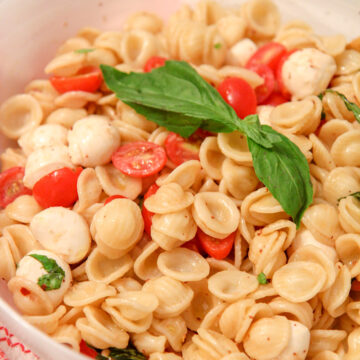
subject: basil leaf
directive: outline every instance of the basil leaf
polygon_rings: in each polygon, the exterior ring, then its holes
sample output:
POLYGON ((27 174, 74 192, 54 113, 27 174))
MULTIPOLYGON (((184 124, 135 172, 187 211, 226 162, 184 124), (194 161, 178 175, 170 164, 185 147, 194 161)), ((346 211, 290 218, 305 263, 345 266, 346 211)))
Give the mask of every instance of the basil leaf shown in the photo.
POLYGON ((349 101, 343 94, 339 92, 332 89, 328 89, 324 91, 327 92, 334 93, 336 94, 342 99, 347 109, 353 113, 354 115, 356 120, 360 123, 360 107, 354 103, 349 101))
POLYGON ((338 200, 338 202, 339 204, 340 200, 347 198, 349 196, 351 196, 360 201, 360 191, 358 192, 356 192, 343 197, 340 197, 338 200))
POLYGON ((134 347, 130 344, 126 349, 122 349, 112 348, 109 349, 110 351, 109 357, 114 360, 146 360, 146 357, 134 347))
POLYGON ((248 145, 252 155, 254 170, 261 183, 262 181, 272 194, 279 202, 286 213, 291 216, 299 229, 301 218, 308 206, 312 203, 313 195, 313 191, 310 176, 309 166, 306 159, 297 146, 284 136, 278 133, 269 126, 263 125, 262 130, 267 133, 274 134, 281 137, 283 141, 273 144, 273 149, 267 149, 259 145, 251 139, 248 138, 248 145))
POLYGON ((89 53, 95 51, 95 49, 89 48, 84 48, 80 49, 74 50, 75 53, 84 54, 89 53))
POLYGON ((266 276, 262 271, 259 275, 258 273, 257 279, 259 283, 260 284, 264 285, 268 283, 266 276))
POLYGON ((43 290, 48 291, 58 289, 60 288, 65 275, 64 270, 60 267, 58 265, 55 260, 51 259, 44 255, 34 254, 30 254, 29 256, 33 257, 41 263, 48 274, 42 275, 38 280, 38 284, 43 290))

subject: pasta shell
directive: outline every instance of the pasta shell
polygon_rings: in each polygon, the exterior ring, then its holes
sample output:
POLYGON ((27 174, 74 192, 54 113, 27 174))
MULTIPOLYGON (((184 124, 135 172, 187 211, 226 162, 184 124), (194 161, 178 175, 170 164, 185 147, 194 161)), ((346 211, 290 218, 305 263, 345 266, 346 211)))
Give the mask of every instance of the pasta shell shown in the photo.
POLYGON ((80 349, 81 335, 78 329, 73 325, 62 325, 57 328, 57 330, 51 336, 56 342, 69 346, 69 347, 78 352, 80 352, 80 349))
POLYGON ((308 354, 309 358, 314 356, 320 352, 326 350, 331 351, 335 351, 343 340, 344 340, 347 335, 345 331, 341 330, 320 330, 311 330, 311 337, 309 350, 308 354))
POLYGON ((29 195, 23 195, 18 197, 5 208, 5 212, 7 216, 11 219, 19 222, 28 224, 31 222, 35 215, 39 213, 42 209, 33 196, 29 195))
POLYGON ((45 121, 48 124, 57 124, 63 126, 68 129, 71 129, 77 120, 79 120, 87 116, 88 114, 86 110, 81 108, 82 109, 64 108, 60 108, 55 110, 49 114, 45 121))
POLYGON ((252 157, 247 144, 246 136, 241 133, 236 131, 229 133, 222 133, 218 134, 218 143, 219 147, 224 155, 238 163, 242 165, 248 166, 252 166, 252 157))
POLYGON ((153 335, 147 331, 139 334, 135 334, 132 336, 132 340, 134 344, 139 351, 145 355, 149 356, 152 353, 161 352, 165 352, 166 342, 167 341, 166 337, 161 335, 159 336, 153 335))
POLYGON ((351 233, 355 233, 360 234, 360 209, 357 203, 357 200, 350 196, 340 200, 338 208, 339 212, 339 220, 342 227, 346 232, 351 233))
POLYGON ((84 63, 85 59, 85 54, 74 52, 70 52, 55 57, 45 68, 45 74, 53 74, 59 76, 71 76, 76 74, 80 70, 84 63))
POLYGON ((344 133, 337 138, 334 142, 331 148, 331 154, 337 166, 360 166, 360 161, 359 157, 360 149, 360 130, 352 130, 354 131, 344 133))
POLYGON ((201 165, 207 175, 216 180, 220 180, 222 176, 221 173, 221 168, 222 164, 225 159, 225 157, 220 150, 217 142, 216 137, 207 137, 202 143, 200 147, 199 156, 201 165))
POLYGON ((2 260, 0 263, 0 277, 5 280, 8 281, 15 276, 16 271, 16 267, 13 255, 10 249, 9 243, 7 239, 4 237, 0 237, 0 252, 2 255, 2 260))

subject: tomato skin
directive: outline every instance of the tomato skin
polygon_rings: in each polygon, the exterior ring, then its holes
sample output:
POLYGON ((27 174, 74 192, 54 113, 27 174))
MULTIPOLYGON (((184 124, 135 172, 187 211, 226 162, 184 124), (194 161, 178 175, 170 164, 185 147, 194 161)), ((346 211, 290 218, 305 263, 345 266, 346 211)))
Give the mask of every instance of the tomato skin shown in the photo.
POLYGON ((98 352, 95 350, 89 347, 84 340, 81 340, 80 345, 80 353, 81 353, 89 357, 94 359, 98 356, 98 352))
POLYGON ((23 181, 24 174, 25 170, 23 167, 13 167, 6 170, 0 174, 0 207, 5 208, 9 204, 13 202, 16 198, 22 195, 31 195, 32 191, 24 186, 23 181))
POLYGON ((199 160, 199 145, 195 142, 191 142, 183 138, 179 135, 175 133, 171 132, 167 137, 164 144, 167 154, 169 158, 174 164, 178 166, 185 162, 189 160, 199 160))
POLYGON ((167 59, 163 57, 156 56, 152 56, 154 57, 149 58, 145 64, 144 67, 144 72, 149 72, 156 68, 163 66, 164 66, 167 59))
POLYGON ((356 291, 356 292, 360 291, 360 281, 356 280, 354 280, 353 282, 352 280, 351 289, 352 291, 356 291))
POLYGON ((255 92, 249 84, 244 80, 240 78, 233 77, 229 77, 219 84, 217 88, 220 94, 223 98, 235 111, 240 118, 244 118, 251 114, 255 114, 256 112, 257 101, 255 92))
POLYGON ((283 82, 282 73, 283 66, 286 61, 293 53, 297 51, 297 48, 293 50, 289 51, 282 56, 278 64, 275 75, 277 80, 278 88, 283 97, 289 100, 291 99, 291 95, 290 93, 283 82))
MULTIPOLYGON (((142 214, 144 222, 144 229, 146 233, 150 236, 151 236, 151 232, 152 218, 154 214, 154 213, 147 210, 144 203, 143 202, 142 210, 142 214)), ((159 186, 155 183, 150 186, 148 190, 144 196, 144 201, 149 197, 155 194, 159 188, 159 186)))
POLYGON ((275 79, 274 74, 270 67, 266 65, 259 63, 257 64, 253 64, 248 67, 248 69, 253 71, 255 72, 264 79, 264 84, 261 85, 255 88, 255 91, 257 99, 257 103, 260 105, 264 103, 264 101, 268 99, 273 92, 275 88, 275 79))
POLYGON ((252 56, 251 56, 246 65, 247 69, 254 65, 261 64, 268 66, 274 73, 277 68, 278 64, 280 60, 287 51, 286 47, 279 43, 275 42, 270 42, 260 47, 252 56))
POLYGON ((36 182, 33 188, 33 195, 39 205, 45 208, 57 206, 68 207, 73 205, 78 200, 77 185, 77 180, 82 170, 81 166, 75 170, 65 167, 54 171, 46 175, 36 182))
POLYGON ((227 257, 231 251, 234 243, 235 236, 235 232, 230 234, 229 236, 223 239, 217 239, 204 233, 199 227, 198 229, 197 236, 201 245, 202 249, 210 256, 214 258, 219 260, 223 259, 227 257))
POLYGON ((113 165, 124 174, 134 177, 141 178, 153 175, 163 169, 166 163, 167 159, 165 151, 162 147, 154 143, 145 141, 139 141, 137 142, 127 143, 119 148, 113 153, 112 158, 113 165))
POLYGON ((92 66, 87 66, 79 70, 79 71, 76 75, 71 77, 55 76, 50 77, 50 81, 53 87, 60 93, 65 93, 71 91, 77 91, 94 92, 99 89, 102 83, 103 79, 102 72, 98 67, 92 66))
POLYGON ((106 205, 112 201, 112 200, 119 199, 124 199, 127 197, 120 195, 111 195, 113 196, 109 196, 104 203, 104 205, 106 205))
POLYGON ((276 92, 273 92, 263 103, 262 105, 266 105, 277 106, 282 104, 288 101, 287 99, 283 97, 280 93, 276 92))

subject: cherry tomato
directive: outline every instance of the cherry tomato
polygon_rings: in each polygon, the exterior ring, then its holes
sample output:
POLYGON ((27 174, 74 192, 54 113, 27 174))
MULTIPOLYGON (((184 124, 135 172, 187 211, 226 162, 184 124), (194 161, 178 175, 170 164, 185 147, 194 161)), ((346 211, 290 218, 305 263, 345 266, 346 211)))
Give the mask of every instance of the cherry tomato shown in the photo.
POLYGON ((167 137, 165 141, 165 146, 166 152, 170 160, 177 166, 189 160, 199 160, 199 155, 200 144, 196 141, 191 142, 183 138, 179 135, 175 133, 171 132, 167 137))
POLYGON ((246 81, 240 78, 232 77, 228 77, 223 82, 218 85, 217 89, 223 98, 235 111, 240 118, 244 118, 248 115, 256 113, 256 109, 257 103, 255 91, 252 88, 246 81))
POLYGON ((288 101, 287 99, 283 97, 280 93, 276 92, 273 92, 262 104, 262 105, 266 105, 277 106, 284 103, 288 101))
POLYGON ((279 90, 283 96, 284 98, 288 99, 292 98, 290 93, 286 87, 283 81, 282 72, 283 66, 286 61, 293 53, 297 51, 297 49, 294 49, 284 54, 281 58, 278 64, 275 74, 279 90))
POLYGON ((144 66, 144 72, 149 72, 156 68, 160 67, 165 65, 166 58, 157 56, 152 56, 154 57, 149 58, 145 65, 144 66))
POLYGON ((110 202, 115 199, 123 199, 127 197, 120 195, 113 195, 109 197, 108 197, 104 203, 104 205, 108 204, 110 202))
MULTIPOLYGON (((143 204, 142 210, 142 214, 144 222, 144 228, 146 233, 150 236, 151 236, 151 230, 152 220, 152 216, 155 214, 146 209, 145 204, 143 204)), ((159 188, 160 187, 156 184, 154 184, 150 186, 148 190, 144 196, 144 201, 149 197, 154 194, 156 193, 159 188)))
POLYGON ((160 174, 154 174, 154 175, 143 178, 142 179, 142 194, 146 194, 146 193, 150 187, 150 186, 154 184, 157 179, 159 175, 160 174))
POLYGON ((209 131, 198 128, 190 137, 189 135, 189 140, 192 142, 196 142, 204 140, 206 137, 210 136, 214 136, 215 134, 209 131))
POLYGON ((112 161, 114 166, 123 173, 130 176, 140 178, 149 176, 159 172, 164 168, 167 160, 165 150, 160 146, 151 142, 141 141, 130 143, 121 146, 112 156, 112 161))
POLYGON ((268 66, 274 73, 277 68, 279 62, 282 57, 288 50, 282 44, 274 42, 270 42, 262 46, 251 56, 246 65, 247 68, 254 65, 261 64, 268 66))
POLYGON ((200 242, 199 238, 197 235, 195 238, 189 241, 188 241, 181 246, 184 247, 190 250, 195 251, 201 254, 204 254, 205 256, 205 253, 202 248, 200 242))
POLYGON ((354 280, 351 285, 351 290, 354 291, 360 291, 360 281, 356 280, 354 280))
POLYGON ((264 79, 264 84, 259 86, 255 88, 256 98, 257 96, 257 102, 259 105, 264 103, 265 100, 268 99, 273 92, 275 87, 275 79, 273 71, 266 65, 259 63, 255 64, 252 64, 248 66, 248 70, 249 69, 255 72, 264 79))
POLYGON ((89 357, 94 359, 98 356, 98 352, 92 348, 89 347, 84 340, 81 340, 80 345, 80 353, 81 353, 89 357))
POLYGON ((71 77, 55 76, 50 77, 50 81, 54 88, 60 93, 65 93, 71 91, 77 91, 94 92, 99 89, 102 83, 103 79, 102 72, 98 67, 92 66, 86 66, 79 71, 76 75, 71 77))
POLYGON ((33 195, 39 205, 45 208, 57 206, 69 207, 75 203, 78 199, 77 186, 77 180, 82 170, 79 166, 75 171, 69 168, 65 167, 54 171, 46 175, 36 182, 33 188, 33 195))
POLYGON ((220 260, 226 258, 232 249, 234 242, 235 236, 235 232, 231 234, 227 237, 223 239, 217 239, 213 237, 206 234, 199 227, 197 234, 200 243, 203 250, 210 256, 216 259, 220 260))
POLYGON ((23 181, 24 173, 25 169, 22 167, 12 167, 1 173, 0 174, 0 207, 4 208, 18 197, 22 195, 27 195, 25 194, 31 195, 32 191, 24 186, 23 181))

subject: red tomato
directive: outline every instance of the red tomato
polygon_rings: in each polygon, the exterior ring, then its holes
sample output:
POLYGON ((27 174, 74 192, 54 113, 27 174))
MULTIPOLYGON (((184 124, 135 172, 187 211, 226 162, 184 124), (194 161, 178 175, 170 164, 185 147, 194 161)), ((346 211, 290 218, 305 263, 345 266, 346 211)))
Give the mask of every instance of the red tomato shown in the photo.
POLYGON ((203 250, 198 236, 195 237, 195 238, 189 241, 188 241, 181 246, 184 247, 190 250, 195 251, 199 253, 204 255, 206 254, 203 250))
POLYGON ((152 56, 154 57, 149 58, 145 65, 144 66, 144 72, 149 72, 156 68, 160 67, 165 65, 166 58, 157 56, 152 56))
POLYGON ((235 237, 235 232, 231 234, 227 237, 223 239, 217 239, 204 233, 199 227, 198 229, 197 236, 202 247, 205 252, 210 256, 216 259, 220 260, 226 258, 232 249, 235 237))
POLYGON ((266 65, 257 63, 259 64, 252 64, 248 66, 248 70, 249 69, 255 72, 264 79, 264 84, 259 86, 255 88, 256 98, 257 96, 257 102, 259 105, 264 103, 265 100, 268 99, 273 92, 275 87, 275 79, 274 74, 270 67, 266 65))
POLYGON ((81 340, 80 345, 80 352, 85 355, 91 358, 93 358, 95 359, 98 355, 97 351, 89 347, 84 340, 81 340))
POLYGON ((183 138, 179 135, 175 133, 171 132, 167 137, 165 141, 165 146, 166 152, 170 160, 177 166, 189 160, 199 160, 199 150, 200 146, 197 141, 191 142, 183 138))
MULTIPOLYGON (((142 214, 144 222, 144 228, 146 233, 150 236, 151 236, 151 232, 152 216, 155 214, 146 209, 145 205, 143 204, 142 210, 142 214)), ((156 193, 159 188, 160 187, 156 184, 154 184, 150 186, 148 190, 144 196, 144 201, 149 197, 154 194, 156 193)))
POLYGON ((101 70, 97 67, 93 66, 86 66, 79 71, 76 76, 69 77, 57 76, 53 76, 49 79, 54 88, 60 93, 65 93, 71 91, 77 91, 94 92, 99 89, 102 83, 103 79, 101 70))
POLYGON ((114 166, 123 173, 130 176, 140 178, 146 177, 157 173, 163 169, 167 160, 165 150, 160 146, 151 142, 141 141, 126 144, 120 147, 112 156, 112 161, 114 166))
POLYGON ((228 77, 223 82, 218 85, 217 89, 223 98, 235 111, 240 118, 243 118, 251 114, 255 114, 256 112, 257 101, 255 92, 249 84, 244 80, 240 78, 232 77, 228 77))
POLYGON ((354 291, 360 291, 360 281, 356 280, 354 280, 351 285, 351 290, 354 291))
POLYGON ((276 92, 273 92, 263 103, 262 105, 266 105, 277 106, 284 103, 288 101, 287 99, 283 97, 280 93, 276 92))
POLYGON ((198 128, 189 138, 189 139, 191 142, 195 142, 204 140, 206 137, 210 136, 214 136, 215 134, 209 131, 198 128))
POLYGON ((108 204, 110 202, 115 199, 122 199, 127 198, 121 195, 113 195, 109 197, 108 197, 104 203, 104 205, 108 204))
POLYGON ((261 64, 267 65, 273 72, 275 72, 279 62, 283 55, 287 52, 286 48, 282 44, 274 42, 270 42, 262 46, 251 56, 246 65, 247 69, 254 65, 261 64))
POLYGON ((0 207, 4 208, 18 197, 22 195, 27 195, 25 194, 31 195, 31 190, 25 187, 23 183, 24 171, 25 171, 23 167, 12 167, 1 173, 0 174, 0 207))
POLYGON ((275 74, 279 90, 283 96, 284 98, 289 99, 291 98, 291 95, 285 85, 283 81, 282 74, 282 69, 284 64, 291 54, 292 55, 295 51, 296 53, 297 49, 294 49, 284 54, 281 58, 278 64, 275 74))
POLYGON ((79 166, 75 171, 66 167, 54 171, 46 175, 36 182, 33 188, 33 195, 39 205, 45 208, 57 206, 69 207, 75 203, 78 199, 77 186, 77 180, 82 170, 79 166))

